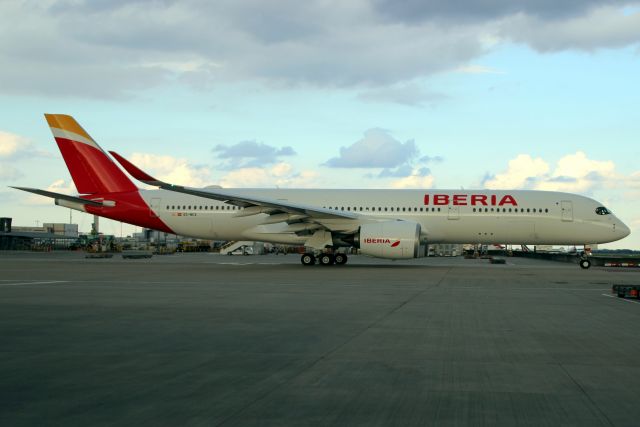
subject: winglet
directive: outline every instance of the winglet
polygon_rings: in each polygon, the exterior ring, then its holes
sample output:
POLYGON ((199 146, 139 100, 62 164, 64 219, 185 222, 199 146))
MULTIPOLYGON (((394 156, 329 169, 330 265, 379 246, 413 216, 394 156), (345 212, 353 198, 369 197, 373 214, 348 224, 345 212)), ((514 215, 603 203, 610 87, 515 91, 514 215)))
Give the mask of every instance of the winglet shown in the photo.
POLYGON ((159 186, 166 185, 165 183, 156 179, 140 169, 136 166, 123 157, 117 153, 113 151, 108 151, 123 167, 128 173, 136 179, 144 183, 155 186, 159 186))

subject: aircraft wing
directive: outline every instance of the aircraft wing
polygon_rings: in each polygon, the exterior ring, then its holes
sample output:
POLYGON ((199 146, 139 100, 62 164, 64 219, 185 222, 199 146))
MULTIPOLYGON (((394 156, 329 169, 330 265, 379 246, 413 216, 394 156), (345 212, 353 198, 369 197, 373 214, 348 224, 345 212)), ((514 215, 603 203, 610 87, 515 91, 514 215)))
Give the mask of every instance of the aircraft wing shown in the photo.
POLYGON ((175 185, 158 180, 149 175, 115 152, 109 151, 131 176, 146 184, 158 187, 165 190, 221 201, 246 208, 235 215, 238 216, 248 216, 263 213, 271 215, 282 213, 290 214, 297 220, 302 220, 306 218, 319 221, 324 220, 353 220, 360 217, 357 213, 332 210, 315 206, 273 199, 242 195, 220 189, 199 189, 175 185))

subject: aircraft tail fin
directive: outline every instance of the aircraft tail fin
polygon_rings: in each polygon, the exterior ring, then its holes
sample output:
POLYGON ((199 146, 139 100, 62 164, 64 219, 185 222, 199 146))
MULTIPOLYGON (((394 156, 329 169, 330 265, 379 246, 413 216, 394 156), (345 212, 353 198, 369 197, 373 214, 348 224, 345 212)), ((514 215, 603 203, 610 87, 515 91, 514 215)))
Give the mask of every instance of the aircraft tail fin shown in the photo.
POLYGON ((137 191, 137 188, 108 155, 78 123, 72 116, 60 114, 44 114, 77 189, 80 194, 111 193, 133 191, 137 191))

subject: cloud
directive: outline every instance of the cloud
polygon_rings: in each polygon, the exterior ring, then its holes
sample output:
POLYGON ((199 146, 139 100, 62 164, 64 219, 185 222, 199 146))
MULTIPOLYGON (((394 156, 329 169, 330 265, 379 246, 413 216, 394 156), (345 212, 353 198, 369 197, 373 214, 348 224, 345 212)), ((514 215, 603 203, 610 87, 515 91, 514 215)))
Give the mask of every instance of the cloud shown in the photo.
MULTIPOLYGON (((489 20, 516 14, 523 14, 540 18, 561 20, 585 14, 595 7, 599 6, 603 3, 598 0, 575 0, 558 2, 552 1, 506 0, 496 0, 480 2, 469 0, 463 2, 408 0, 374 0, 373 4, 379 13, 391 20, 399 20, 403 22, 416 24, 422 22, 436 20, 450 20, 469 23, 489 20)), ((623 0, 607 0, 607 5, 623 7, 631 2, 623 0)))
POLYGON ((24 175, 20 170, 16 168, 5 162, 0 162, 0 181, 15 181, 23 177, 24 175))
POLYGON ((316 181, 320 175, 313 171, 308 171, 296 172, 292 165, 284 162, 282 162, 267 168, 262 168, 256 167, 237 169, 230 172, 221 178, 220 183, 224 188, 253 187, 283 187, 306 188, 317 186, 316 181))
POLYGON ((419 159, 420 161, 426 164, 435 163, 440 163, 444 161, 444 158, 441 156, 431 156, 425 155, 427 156, 424 156, 419 159))
POLYGON ((3 131, 0 131, 0 161, 11 161, 23 158, 46 157, 51 157, 50 153, 37 149, 32 142, 26 138, 19 135, 3 131))
POLYGON ((484 187, 490 189, 502 189, 527 188, 538 179, 546 175, 549 171, 549 165, 541 158, 534 158, 530 155, 522 154, 509 161, 507 170, 499 174, 485 177, 483 184, 484 187))
POLYGON ((481 65, 473 64, 468 64, 470 65, 465 65, 457 68, 455 71, 460 73, 469 74, 503 74, 503 72, 493 68, 481 65))
POLYGON ((624 7, 638 3, 610 0, 605 3, 595 0, 548 1, 504 0, 458 2, 407 0, 361 0, 349 2, 276 0, 268 2, 257 0, 208 2, 201 0, 163 1, 151 0, 129 1, 50 0, 42 2, 24 1, 5 1, 0 3, 0 93, 126 99, 148 89, 167 84, 185 84, 196 90, 208 90, 223 82, 256 82, 272 87, 309 87, 357 89, 365 102, 390 102, 413 106, 439 102, 442 95, 416 89, 415 80, 450 71, 477 72, 495 71, 487 67, 470 64, 502 43, 517 42, 529 45, 541 52, 569 49, 588 50, 626 46, 640 41, 640 13, 624 7))
POLYGON ((589 159, 584 152, 579 151, 573 154, 566 155, 559 159, 553 170, 548 162, 539 157, 534 159, 531 155, 522 154, 509 161, 507 170, 499 174, 486 176, 482 183, 484 187, 490 189, 528 189, 585 193, 601 187, 616 187, 634 177, 625 178, 616 172, 614 162, 589 159))
POLYGON ((15 166, 15 160, 38 157, 50 157, 49 153, 37 149, 28 139, 18 135, 0 130, 0 181, 14 181, 23 177, 24 175, 20 169, 15 166))
POLYGON ((542 190, 577 192, 586 192, 597 186, 612 183, 618 178, 615 169, 615 164, 611 161, 601 161, 589 159, 584 152, 579 151, 574 154, 567 155, 560 159, 551 177, 543 180, 537 183, 536 188, 542 190))
POLYGON ((418 155, 418 148, 413 140, 409 140, 403 143, 391 137, 387 131, 377 128, 366 130, 364 136, 365 137, 348 147, 341 147, 339 157, 335 157, 328 160, 324 165, 335 168, 392 168, 397 167, 411 160, 418 155))
POLYGON ((8 159, 12 157, 18 153, 20 149, 20 146, 27 143, 25 139, 17 135, 2 131, 0 131, 0 159, 8 159))
POLYGON ((258 167, 275 163, 277 162, 279 157, 288 156, 292 156, 296 154, 292 147, 288 146, 277 148, 263 143, 259 143, 255 141, 243 141, 233 145, 217 145, 213 150, 217 157, 227 161, 220 167, 224 169, 230 169, 252 167, 258 167))
POLYGON ((363 92, 358 95, 358 99, 365 102, 372 103, 393 103, 413 107, 423 106, 427 104, 436 104, 448 99, 447 95, 441 93, 425 91, 422 87, 414 84, 406 84, 380 88, 363 92))
POLYGON ((211 184, 212 182, 210 170, 207 166, 191 164, 187 159, 174 157, 166 155, 159 155, 144 153, 133 153, 130 157, 131 162, 158 179, 174 184, 195 187, 203 187, 211 184))
POLYGON ((408 188, 417 189, 428 188, 432 188, 434 183, 434 178, 431 174, 423 176, 419 171, 408 176, 395 180, 390 183, 390 188, 404 189, 408 188))
POLYGON ((640 12, 626 13, 624 9, 608 5, 588 10, 585 14, 563 20, 553 19, 541 19, 540 17, 521 14, 506 19, 501 25, 501 32, 504 37, 517 42, 525 43, 540 52, 548 52, 573 49, 588 51, 604 48, 619 48, 640 42, 640 12))

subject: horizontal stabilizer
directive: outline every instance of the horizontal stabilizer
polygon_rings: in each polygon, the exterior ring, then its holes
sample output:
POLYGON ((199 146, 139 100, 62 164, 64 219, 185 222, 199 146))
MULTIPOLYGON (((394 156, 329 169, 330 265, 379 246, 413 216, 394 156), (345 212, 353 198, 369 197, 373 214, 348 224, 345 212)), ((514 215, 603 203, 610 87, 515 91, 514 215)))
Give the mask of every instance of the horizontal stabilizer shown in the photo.
POLYGON ((102 207, 104 203, 96 201, 89 200, 78 197, 57 193, 44 190, 24 187, 11 187, 13 188, 24 191, 60 200, 64 200, 75 203, 92 206, 98 207, 102 207))

